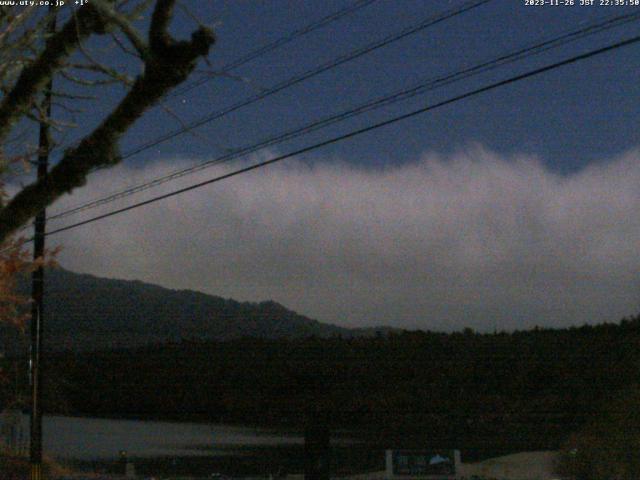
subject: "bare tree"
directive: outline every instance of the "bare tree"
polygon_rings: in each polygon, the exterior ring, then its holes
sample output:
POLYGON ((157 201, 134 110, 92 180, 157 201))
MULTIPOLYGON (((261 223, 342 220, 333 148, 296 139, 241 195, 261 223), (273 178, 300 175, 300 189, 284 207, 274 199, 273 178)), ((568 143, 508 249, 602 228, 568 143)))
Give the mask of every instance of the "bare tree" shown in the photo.
MULTIPOLYGON (((26 119, 38 121, 44 117, 39 102, 50 79, 57 74, 72 82, 96 86, 116 81, 126 87, 126 92, 121 100, 102 120, 98 126, 86 135, 74 146, 67 149, 44 181, 37 181, 24 187, 8 201, 0 204, 0 245, 40 211, 61 196, 86 183, 88 174, 95 170, 117 164, 121 158, 118 147, 120 138, 146 111, 156 104, 169 92, 188 78, 201 58, 205 58, 214 42, 214 35, 210 29, 201 25, 191 35, 190 40, 177 40, 168 32, 177 0, 142 0, 136 3, 129 0, 93 0, 86 5, 76 10, 57 31, 43 42, 42 37, 47 19, 30 7, 15 11, 15 7, 0 7, 0 87, 3 93, 0 103, 0 145, 4 147, 20 123, 26 119), (94 60, 84 47, 91 36, 111 36, 111 43, 122 50, 123 55, 134 55, 142 66, 142 73, 131 79, 123 72, 94 60), (135 19, 147 9, 152 14, 145 34, 136 25, 135 19), (75 63, 74 58, 81 54, 89 61, 75 63), (93 76, 73 72, 90 72, 93 76)), ((38 152, 26 151, 24 157, 38 152)), ((6 166, 10 159, 0 159, 6 166)))

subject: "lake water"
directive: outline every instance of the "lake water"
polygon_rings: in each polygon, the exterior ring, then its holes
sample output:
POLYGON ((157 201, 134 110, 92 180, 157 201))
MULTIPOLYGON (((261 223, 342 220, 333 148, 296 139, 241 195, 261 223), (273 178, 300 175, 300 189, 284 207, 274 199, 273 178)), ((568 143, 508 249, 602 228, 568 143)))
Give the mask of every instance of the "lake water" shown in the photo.
MULTIPOLYGON (((45 454, 63 459, 86 460, 101 459, 105 460, 117 458, 121 450, 125 450, 129 457, 192 456, 207 454, 226 454, 233 455, 248 447, 290 446, 303 444, 303 436, 266 429, 258 429, 224 425, 212 425, 192 423, 180 423, 53 416, 45 416, 43 420, 43 445, 45 454)), ((18 441, 28 448, 29 417, 23 414, 20 419, 20 433, 16 436, 18 441)))

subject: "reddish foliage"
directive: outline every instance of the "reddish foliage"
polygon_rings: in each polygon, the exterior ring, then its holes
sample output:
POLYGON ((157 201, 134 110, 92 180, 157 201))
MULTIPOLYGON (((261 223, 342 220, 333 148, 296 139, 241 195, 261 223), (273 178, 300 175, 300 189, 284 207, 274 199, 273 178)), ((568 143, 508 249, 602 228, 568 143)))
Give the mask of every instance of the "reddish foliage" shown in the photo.
POLYGON ((33 270, 35 266, 34 262, 29 261, 27 252, 21 248, 23 243, 22 239, 9 242, 0 248, 0 322, 4 323, 8 323, 23 330, 28 317, 24 308, 28 302, 28 299, 16 293, 16 285, 19 275, 33 270))

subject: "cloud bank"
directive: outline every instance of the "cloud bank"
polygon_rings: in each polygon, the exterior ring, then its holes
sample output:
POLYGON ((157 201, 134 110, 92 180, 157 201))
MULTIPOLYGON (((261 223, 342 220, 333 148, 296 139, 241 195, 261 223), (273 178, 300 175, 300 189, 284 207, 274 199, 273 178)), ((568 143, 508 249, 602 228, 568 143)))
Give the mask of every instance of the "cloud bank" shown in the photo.
MULTIPOLYGON (((410 328, 449 330, 470 327, 481 330, 530 328, 535 325, 560 326, 615 320, 640 312, 640 150, 593 165, 567 177, 552 172, 532 157, 505 157, 478 148, 445 157, 427 153, 414 163, 373 170, 338 161, 317 162, 312 166, 296 161, 271 166, 50 238, 64 246, 60 261, 68 269, 103 276, 143 280, 174 288, 188 288, 242 300, 275 300, 305 315, 346 326, 389 325, 410 328)), ((126 166, 94 174, 87 187, 58 203, 53 210, 60 210, 121 189, 124 179, 134 184, 190 163, 180 160, 166 161, 143 167, 126 166)), ((225 169, 210 169, 147 193, 156 194, 211 177, 225 169)))

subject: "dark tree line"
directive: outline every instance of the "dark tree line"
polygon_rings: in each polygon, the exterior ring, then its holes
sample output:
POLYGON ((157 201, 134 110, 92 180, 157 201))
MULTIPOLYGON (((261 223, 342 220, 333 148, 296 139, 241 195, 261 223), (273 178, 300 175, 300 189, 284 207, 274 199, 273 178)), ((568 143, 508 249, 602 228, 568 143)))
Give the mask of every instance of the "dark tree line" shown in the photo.
POLYGON ((169 419, 301 427, 313 412, 322 412, 335 429, 346 428, 359 433, 374 445, 458 447, 467 452, 467 459, 511 451, 559 448, 571 434, 590 424, 614 400, 640 379, 640 316, 623 322, 559 330, 543 329, 511 333, 477 334, 471 331, 449 334, 426 332, 393 333, 370 338, 309 338, 298 340, 269 340, 248 338, 223 342, 188 342, 93 353, 58 353, 49 361, 47 377, 51 379, 49 410, 67 414, 169 419))

